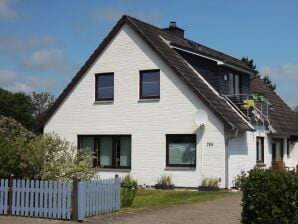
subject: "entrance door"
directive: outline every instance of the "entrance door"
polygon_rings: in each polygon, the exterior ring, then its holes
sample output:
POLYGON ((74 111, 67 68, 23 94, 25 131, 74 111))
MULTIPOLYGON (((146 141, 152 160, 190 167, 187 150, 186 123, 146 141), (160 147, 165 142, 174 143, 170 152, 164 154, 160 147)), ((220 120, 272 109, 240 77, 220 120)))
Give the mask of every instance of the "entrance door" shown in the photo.
POLYGON ((282 161, 283 159, 283 139, 278 138, 274 138, 273 140, 272 138, 272 161, 282 161))

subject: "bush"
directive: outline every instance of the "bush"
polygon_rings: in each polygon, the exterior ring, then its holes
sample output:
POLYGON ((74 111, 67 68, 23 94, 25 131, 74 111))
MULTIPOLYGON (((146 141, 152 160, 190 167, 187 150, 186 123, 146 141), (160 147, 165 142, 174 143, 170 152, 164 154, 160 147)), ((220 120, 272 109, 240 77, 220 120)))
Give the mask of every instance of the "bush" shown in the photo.
POLYGON ((270 170, 254 169, 250 171, 248 176, 241 186, 243 191, 242 206, 243 206, 242 217, 242 223, 246 224, 251 223, 290 223, 298 223, 298 173, 292 172, 276 171, 270 170))
POLYGON ((130 175, 126 175, 122 181, 121 186, 121 207, 127 207, 131 205, 132 205, 133 202, 136 194, 137 192, 138 187, 137 180, 133 179, 130 175))
POLYGON ((8 178, 12 173, 16 178, 25 179, 62 180, 70 180, 74 175, 81 179, 88 179, 94 176, 92 169, 92 162, 93 156, 91 151, 81 150, 79 154, 77 153, 75 148, 68 142, 60 138, 54 134, 48 134, 37 136, 26 129, 12 118, 7 118, 2 116, 0 119, 0 178, 8 178))
POLYGON ((234 187, 238 189, 242 189, 242 187, 245 183, 245 181, 247 178, 247 174, 246 172, 242 170, 240 174, 239 174, 234 178, 233 183, 234 187))

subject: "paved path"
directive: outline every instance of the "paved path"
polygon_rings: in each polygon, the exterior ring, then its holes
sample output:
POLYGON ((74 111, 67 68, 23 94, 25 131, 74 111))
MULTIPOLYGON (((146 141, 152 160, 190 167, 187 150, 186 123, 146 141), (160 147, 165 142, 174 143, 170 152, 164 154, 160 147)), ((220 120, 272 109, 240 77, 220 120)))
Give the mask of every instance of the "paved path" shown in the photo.
MULTIPOLYGON (((238 224, 240 223, 241 205, 240 207, 241 199, 241 194, 235 193, 230 196, 212 201, 170 207, 162 208, 148 209, 130 212, 120 212, 102 216, 98 216, 85 219, 84 223, 93 224, 97 223, 112 224, 238 224)), ((30 218, 6 216, 0 216, 0 223, 19 224, 68 224, 73 222, 64 221, 30 218)))

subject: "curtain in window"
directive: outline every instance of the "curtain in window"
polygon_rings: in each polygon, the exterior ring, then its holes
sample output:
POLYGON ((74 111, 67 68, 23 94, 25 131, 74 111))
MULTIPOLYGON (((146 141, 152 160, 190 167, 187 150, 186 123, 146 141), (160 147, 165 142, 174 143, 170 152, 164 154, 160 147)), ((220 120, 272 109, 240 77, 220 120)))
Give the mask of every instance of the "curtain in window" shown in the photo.
POLYGON ((108 136, 106 137, 101 137, 100 140, 100 150, 99 148, 100 154, 100 165, 103 166, 111 166, 112 164, 112 154, 113 142, 113 138, 108 136))
POLYGON ((169 146, 169 164, 195 164, 195 153, 196 147, 195 143, 170 143, 169 146))
POLYGON ((123 136, 121 137, 120 138, 120 166, 130 166, 131 164, 131 137, 129 136, 123 136))

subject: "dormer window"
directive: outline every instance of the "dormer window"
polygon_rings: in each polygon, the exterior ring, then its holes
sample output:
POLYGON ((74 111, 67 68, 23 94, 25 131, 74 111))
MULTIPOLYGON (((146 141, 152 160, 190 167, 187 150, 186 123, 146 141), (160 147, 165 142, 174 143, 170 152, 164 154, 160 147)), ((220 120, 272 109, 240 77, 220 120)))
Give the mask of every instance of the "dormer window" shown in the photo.
POLYGON ((112 101, 114 98, 114 73, 99 73, 101 74, 96 74, 95 95, 95 100, 98 101, 112 101))
POLYGON ((143 70, 145 71, 140 71, 140 99, 159 99, 160 97, 160 71, 158 70, 143 70))

